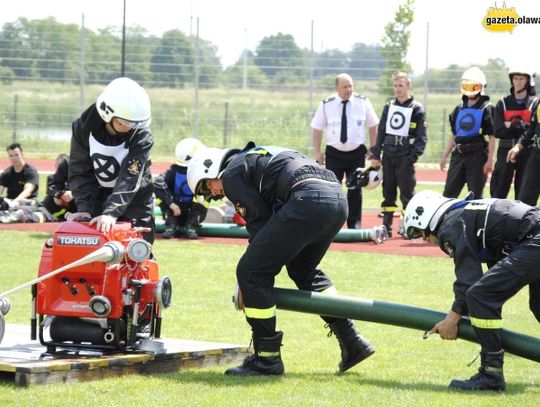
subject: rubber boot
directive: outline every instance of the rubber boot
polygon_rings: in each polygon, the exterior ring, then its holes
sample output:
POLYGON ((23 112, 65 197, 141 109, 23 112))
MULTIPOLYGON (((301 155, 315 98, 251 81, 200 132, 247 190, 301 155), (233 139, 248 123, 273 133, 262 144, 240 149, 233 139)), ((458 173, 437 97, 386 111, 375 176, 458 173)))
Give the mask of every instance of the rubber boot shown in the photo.
POLYGON ((253 337, 254 353, 246 358, 241 366, 228 369, 225 371, 225 375, 246 376, 273 375, 284 375, 284 365, 281 358, 280 349, 284 332, 277 332, 273 337, 253 337))
POLYGON ((386 228, 388 236, 388 238, 391 238, 392 236, 392 229, 393 217, 393 213, 391 212, 384 212, 383 215, 383 224, 386 228))
POLYGON ((171 215, 166 216, 165 220, 166 230, 162 233, 162 238, 166 239, 170 239, 174 237, 175 237, 175 233, 177 232, 177 224, 176 220, 172 214, 172 212, 171 211, 171 215))
POLYGON ((496 352, 481 352, 481 365, 477 374, 473 375, 469 380, 452 380, 449 386, 450 389, 465 390, 482 390, 501 391, 505 390, 506 385, 503 373, 503 367, 504 351, 503 350, 496 352))
POLYGON ((375 351, 371 345, 357 330, 352 320, 348 319, 340 319, 328 325, 331 330, 329 336, 334 333, 339 343, 341 350, 341 360, 339 364, 339 371, 344 372, 372 355, 375 351))

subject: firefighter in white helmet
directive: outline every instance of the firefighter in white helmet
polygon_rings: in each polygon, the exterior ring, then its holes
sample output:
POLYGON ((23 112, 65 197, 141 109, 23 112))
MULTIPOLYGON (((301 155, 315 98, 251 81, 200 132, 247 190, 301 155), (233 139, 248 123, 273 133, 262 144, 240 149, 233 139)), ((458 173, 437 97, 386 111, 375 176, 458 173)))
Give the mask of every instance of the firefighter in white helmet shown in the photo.
POLYGON ((456 280, 453 285, 454 300, 450 310, 444 319, 435 324, 429 332, 439 334, 442 339, 453 340, 457 339, 459 321, 468 316, 481 345, 481 361, 479 371, 468 380, 452 380, 449 388, 463 390, 504 390, 506 386, 503 370, 504 354, 501 343, 503 320, 502 313, 504 304, 525 286, 529 285, 529 309, 540 323, 540 253, 537 248, 540 243, 540 209, 518 201, 502 199, 463 200, 445 197, 432 191, 421 191, 414 196, 407 206, 405 217, 406 233, 412 238, 421 238, 438 246, 453 259, 456 280), (483 264, 487 265, 489 270, 483 274, 483 264))
POLYGON ((168 239, 175 237, 186 237, 190 239, 195 239, 198 237, 196 229, 206 216, 207 210, 205 205, 198 201, 188 184, 187 177, 187 170, 189 163, 194 155, 200 150, 205 148, 204 144, 199 140, 194 138, 185 138, 177 143, 175 150, 176 162, 165 172, 159 175, 154 181, 154 190, 166 224, 166 228, 162 235, 163 238, 168 239))
MULTIPOLYGON (((210 148, 196 154, 188 168, 188 182, 194 193, 210 197, 219 198, 226 196, 234 205, 237 213, 245 219, 250 242, 237 266, 236 275, 243 298, 245 316, 252 330, 254 349, 254 354, 247 357, 242 365, 228 369, 225 374, 242 376, 261 375, 283 375, 284 367, 280 351, 283 333, 276 330, 276 303, 273 290, 274 279, 284 266, 299 289, 332 294, 335 289, 330 279, 318 266, 334 238, 347 219, 348 207, 346 195, 334 173, 321 167, 316 161, 289 149, 277 147, 257 147, 251 142, 242 150, 225 150, 210 148)), ((335 335, 341 347, 340 371, 344 372, 373 354, 374 350, 370 343, 359 334, 352 320, 322 316, 324 320, 335 335)))
POLYGON ((149 154, 154 142, 149 126, 151 121, 151 103, 147 93, 137 82, 123 76, 110 82, 98 97, 96 102, 86 109, 78 119, 73 121, 69 171, 69 182, 78 211, 66 215, 67 220, 91 219, 90 224, 95 224, 98 230, 106 232, 119 220, 130 221, 136 226, 147 227, 152 231, 143 233, 144 238, 152 243, 154 238, 153 189, 150 168, 149 154))
POLYGON ((540 179, 538 176, 540 169, 540 137, 539 114, 540 104, 535 95, 535 73, 525 68, 517 69, 512 69, 512 75, 513 81, 519 81, 518 86, 523 86, 529 96, 526 98, 530 108, 530 114, 525 111, 526 118, 530 116, 530 126, 524 120, 523 131, 516 144, 508 151, 507 158, 509 165, 515 165, 520 166, 520 161, 528 157, 527 164, 524 171, 521 187, 517 196, 518 199, 530 205, 537 205, 538 198, 540 194, 540 179))
POLYGON ((460 85, 462 96, 462 102, 454 109, 449 118, 452 134, 441 158, 440 165, 441 170, 445 171, 448 157, 451 152, 451 158, 445 185, 444 196, 457 198, 465 185, 474 193, 476 198, 482 198, 487 176, 493 169, 495 149, 496 145, 494 135, 492 106, 485 92, 487 82, 484 73, 477 67, 471 67, 463 73, 460 85))
POLYGON ((538 103, 535 90, 535 74, 528 68, 524 66, 514 66, 509 69, 508 74, 511 86, 510 94, 499 100, 495 108, 494 117, 494 124, 495 136, 498 140, 497 159, 490 183, 491 197, 500 198, 507 198, 513 180, 514 188, 514 196, 519 198, 531 149, 530 145, 522 151, 514 162, 506 161, 509 150, 517 144, 520 138, 530 126, 533 114, 536 110, 538 103))

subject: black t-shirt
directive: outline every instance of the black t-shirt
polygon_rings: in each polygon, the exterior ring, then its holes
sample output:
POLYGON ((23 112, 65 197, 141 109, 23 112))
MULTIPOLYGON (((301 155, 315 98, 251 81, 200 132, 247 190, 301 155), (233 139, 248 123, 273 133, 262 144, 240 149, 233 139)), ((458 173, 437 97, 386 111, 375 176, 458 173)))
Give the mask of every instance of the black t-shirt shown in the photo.
POLYGON ((7 189, 7 198, 14 199, 18 197, 23 190, 26 183, 31 183, 35 185, 35 188, 29 198, 37 198, 39 185, 39 175, 35 167, 34 167, 26 163, 20 172, 16 172, 12 166, 8 167, 0 176, 0 185, 7 189))

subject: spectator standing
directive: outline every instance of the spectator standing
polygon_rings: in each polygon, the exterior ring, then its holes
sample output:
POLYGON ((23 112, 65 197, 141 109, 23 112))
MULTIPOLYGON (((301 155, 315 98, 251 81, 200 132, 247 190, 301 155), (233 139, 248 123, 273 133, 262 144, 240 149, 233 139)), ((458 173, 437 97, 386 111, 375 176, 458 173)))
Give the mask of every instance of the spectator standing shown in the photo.
MULTIPOLYGON (((349 74, 341 73, 335 79, 335 94, 323 100, 320 104, 311 122, 312 132, 312 141, 316 160, 322 165, 326 164, 326 168, 332 171, 342 183, 344 176, 350 177, 357 168, 365 166, 365 159, 367 153, 365 127, 369 128, 369 140, 371 147, 375 144, 379 120, 368 98, 353 92, 353 81, 349 74), (321 153, 321 144, 324 131, 326 135, 326 144, 325 153, 321 153)), ((361 188, 349 189, 347 195, 349 210, 347 221, 348 228, 361 228, 362 194, 361 188)))
MULTIPOLYGON (((423 106, 410 95, 411 81, 407 73, 398 72, 393 75, 393 86, 395 98, 384 106, 379 125, 376 144, 370 150, 376 163, 372 163, 372 167, 380 164, 381 149, 382 151, 383 186, 383 201, 381 205, 381 211, 383 215, 383 224, 387 230, 390 238, 392 234, 392 226, 394 213, 398 210, 397 203, 397 191, 399 187, 403 213, 413 195, 416 184, 415 164, 424 151, 427 141, 425 116, 423 106)), ((402 227, 400 227, 398 234, 404 235, 402 227)))

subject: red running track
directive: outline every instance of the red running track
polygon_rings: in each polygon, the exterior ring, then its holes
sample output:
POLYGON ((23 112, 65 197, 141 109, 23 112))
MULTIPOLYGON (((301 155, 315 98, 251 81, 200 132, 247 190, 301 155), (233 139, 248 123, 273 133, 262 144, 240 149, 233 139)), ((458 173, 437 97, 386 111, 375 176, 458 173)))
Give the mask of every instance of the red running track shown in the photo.
MULTIPOLYGON (((415 242, 401 238, 399 235, 381 244, 376 244, 368 242, 334 243, 330 246, 332 250, 349 251, 372 253, 430 256, 444 257, 445 255, 439 248, 428 244, 424 242, 415 242)), ((0 230, 41 231, 51 233, 56 230, 57 225, 54 223, 46 223, 44 224, 18 224, 0 225, 0 230)), ((447 174, 437 169, 427 169, 421 168, 417 170, 417 180, 420 182, 444 182, 447 174)), ((365 211, 363 214, 363 228, 369 228, 376 226, 381 225, 382 221, 378 216, 378 212, 374 211, 365 211)), ((54 160, 50 159, 27 159, 28 162, 36 167, 39 171, 46 172, 50 172, 54 171, 54 160)), ((238 238, 223 238, 201 237, 198 241, 213 243, 219 243, 247 245, 247 240, 238 238)), ((164 172, 170 165, 170 163, 160 162, 152 162, 152 173, 157 174, 164 172)), ((2 170, 10 165, 9 160, 5 157, 0 159, 0 168, 2 170)), ((397 224, 397 218, 393 222, 397 224)), ((160 238, 159 234, 156 238, 160 238)))

